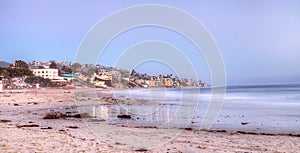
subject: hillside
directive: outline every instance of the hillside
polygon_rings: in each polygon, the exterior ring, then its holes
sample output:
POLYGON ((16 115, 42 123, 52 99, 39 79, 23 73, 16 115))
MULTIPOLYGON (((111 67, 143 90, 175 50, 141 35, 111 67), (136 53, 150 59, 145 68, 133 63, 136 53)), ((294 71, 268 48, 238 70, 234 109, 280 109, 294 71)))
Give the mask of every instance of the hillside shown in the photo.
POLYGON ((10 63, 4 61, 0 61, 0 68, 6 68, 10 67, 10 63))

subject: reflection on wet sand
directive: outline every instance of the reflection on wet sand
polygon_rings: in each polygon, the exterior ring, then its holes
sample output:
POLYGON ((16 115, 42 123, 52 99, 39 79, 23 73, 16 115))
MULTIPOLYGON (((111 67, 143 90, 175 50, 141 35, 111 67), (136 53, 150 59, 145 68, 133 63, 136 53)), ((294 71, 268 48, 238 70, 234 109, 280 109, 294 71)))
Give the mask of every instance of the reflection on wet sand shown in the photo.
POLYGON ((158 108, 158 105, 129 105, 125 107, 120 105, 90 105, 88 106, 81 106, 80 111, 89 113, 90 115, 100 119, 103 119, 109 121, 127 124, 137 125, 142 126, 142 125, 147 126, 151 125, 160 126, 165 124, 166 125, 170 125, 170 121, 174 122, 174 120, 179 121, 183 121, 187 120, 186 113, 180 112, 178 111, 180 110, 178 105, 160 105, 158 108), (129 120, 121 120, 116 117, 121 114, 124 114, 131 115, 133 119, 129 120), (147 114, 143 114, 142 112, 147 112, 147 114))

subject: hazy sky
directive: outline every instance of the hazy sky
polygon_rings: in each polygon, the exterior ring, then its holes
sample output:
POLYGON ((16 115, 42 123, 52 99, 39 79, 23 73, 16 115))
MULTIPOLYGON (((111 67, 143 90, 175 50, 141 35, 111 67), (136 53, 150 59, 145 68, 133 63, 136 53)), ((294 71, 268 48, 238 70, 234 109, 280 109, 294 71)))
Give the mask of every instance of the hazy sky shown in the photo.
MULTIPOLYGON (((273 0, 249 0, 241 1, 237 0, 199 1, 198 0, 186 2, 173 0, 161 2, 161 0, 142 1, 122 0, 117 1, 69 0, 0 0, 0 60, 11 62, 15 59, 21 59, 27 61, 46 61, 50 60, 65 61, 74 61, 77 49, 85 35, 97 22, 110 14, 123 8, 141 4, 162 4, 178 8, 190 14, 200 21, 209 31, 217 43, 224 60, 227 77, 228 84, 249 84, 292 83, 300 83, 300 1, 296 0, 283 0, 279 1, 273 0)), ((172 44, 184 52, 195 66, 200 79, 209 82, 210 80, 209 69, 202 55, 198 53, 196 48, 188 41, 178 34, 166 29, 155 27, 145 27, 128 31, 113 40, 99 59, 99 63, 106 65, 113 65, 119 55, 130 46, 140 41, 151 40, 155 39, 164 41, 172 44)), ((139 66, 140 71, 144 70, 154 74, 173 72, 166 70, 166 65, 159 68, 159 64, 155 63, 148 63, 139 66)))

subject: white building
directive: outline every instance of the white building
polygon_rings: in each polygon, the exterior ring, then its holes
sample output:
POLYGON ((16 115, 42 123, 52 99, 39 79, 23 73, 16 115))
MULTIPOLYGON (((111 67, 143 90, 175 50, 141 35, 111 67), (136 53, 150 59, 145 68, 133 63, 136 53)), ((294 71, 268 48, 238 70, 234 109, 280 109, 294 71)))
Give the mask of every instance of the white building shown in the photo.
POLYGON ((52 79, 56 79, 54 78, 58 77, 58 69, 54 69, 48 68, 46 69, 31 69, 31 71, 32 71, 34 75, 39 76, 45 78, 52 79))

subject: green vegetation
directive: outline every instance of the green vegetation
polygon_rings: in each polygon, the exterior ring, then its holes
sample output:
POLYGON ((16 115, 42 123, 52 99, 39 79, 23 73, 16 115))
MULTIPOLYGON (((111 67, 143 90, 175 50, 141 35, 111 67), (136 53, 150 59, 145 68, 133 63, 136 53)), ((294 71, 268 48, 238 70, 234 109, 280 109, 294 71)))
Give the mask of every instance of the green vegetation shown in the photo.
POLYGON ((53 61, 52 61, 49 67, 50 68, 57 69, 57 64, 53 61))
POLYGON ((53 87, 57 85, 53 83, 52 83, 50 79, 46 78, 45 80, 43 77, 35 76, 30 76, 26 78, 25 81, 25 82, 29 84, 34 85, 38 83, 41 87, 53 87))
POLYGON ((6 78, 11 78, 27 76, 33 76, 32 71, 29 70, 29 67, 27 63, 23 61, 19 60, 16 60, 12 66, 13 67, 7 68, 0 68, 0 75, 4 76, 6 78))
POLYGON ((13 65, 13 68, 18 69, 29 69, 29 67, 27 63, 21 60, 16 60, 13 65))
POLYGON ((28 69, 22 69, 6 68, 0 68, 0 75, 4 77, 5 78, 10 78, 21 77, 26 76, 30 76, 34 75, 31 73, 33 72, 28 69))
POLYGON ((72 73, 72 69, 68 67, 67 67, 64 65, 61 70, 67 73, 72 73))

